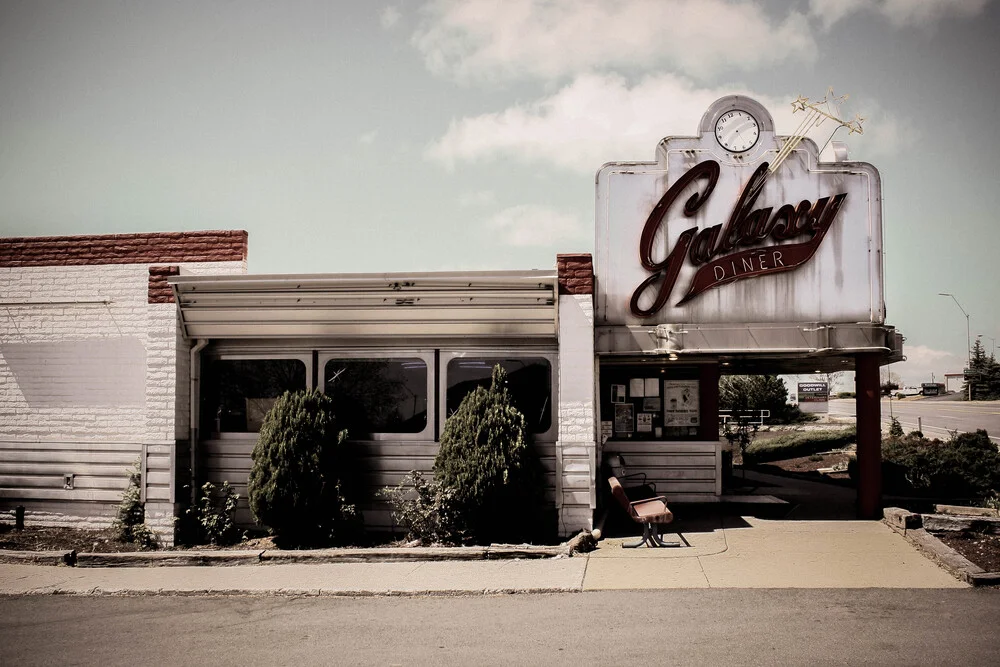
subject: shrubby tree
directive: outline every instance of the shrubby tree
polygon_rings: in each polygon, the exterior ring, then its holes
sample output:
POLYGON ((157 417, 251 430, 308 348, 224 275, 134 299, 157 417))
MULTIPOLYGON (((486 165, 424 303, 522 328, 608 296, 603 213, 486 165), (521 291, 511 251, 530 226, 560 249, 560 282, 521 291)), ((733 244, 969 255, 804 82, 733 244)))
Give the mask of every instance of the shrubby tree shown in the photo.
POLYGON ((803 414, 798 408, 787 403, 788 391, 783 380, 773 375, 730 375, 721 378, 719 386, 719 410, 729 410, 735 413, 753 411, 768 410, 770 415, 768 419, 771 423, 785 423, 799 421, 804 418, 803 414))
POLYGON ((264 418, 259 437, 252 454, 253 463, 248 484, 250 506, 256 520, 267 526, 283 540, 294 545, 309 545, 345 541, 357 528, 358 517, 355 507, 347 502, 343 494, 344 458, 341 446, 346 438, 346 431, 339 429, 333 400, 319 391, 298 391, 282 394, 264 418))
POLYGON ((435 476, 449 496, 450 506, 454 509, 457 529, 475 542, 518 541, 532 537, 536 532, 542 497, 542 477, 536 453, 530 443, 524 417, 513 405, 504 370, 498 365, 493 368, 492 381, 490 388, 478 387, 466 395, 459 407, 446 421, 434 467, 435 476))

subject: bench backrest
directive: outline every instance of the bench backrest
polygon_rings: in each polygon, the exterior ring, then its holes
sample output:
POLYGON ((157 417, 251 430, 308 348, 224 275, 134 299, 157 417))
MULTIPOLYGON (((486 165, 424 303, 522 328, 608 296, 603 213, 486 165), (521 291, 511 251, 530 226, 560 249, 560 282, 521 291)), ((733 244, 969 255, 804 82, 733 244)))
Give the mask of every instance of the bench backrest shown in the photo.
POLYGON ((632 512, 631 504, 623 487, 616 477, 612 476, 608 480, 613 495, 626 512, 631 516, 632 512))

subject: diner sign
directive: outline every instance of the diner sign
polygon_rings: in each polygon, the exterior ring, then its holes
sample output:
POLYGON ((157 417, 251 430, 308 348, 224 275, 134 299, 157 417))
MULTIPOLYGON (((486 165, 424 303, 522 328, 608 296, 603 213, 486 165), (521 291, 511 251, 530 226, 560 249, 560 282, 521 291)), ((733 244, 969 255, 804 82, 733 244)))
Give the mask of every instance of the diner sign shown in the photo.
POLYGON ((598 173, 595 258, 597 326, 708 323, 884 322, 880 178, 877 170, 865 162, 821 161, 817 146, 806 137, 781 159, 787 137, 776 135, 770 114, 755 101, 732 95, 716 102, 704 115, 697 136, 667 138, 658 145, 655 162, 606 164, 598 173), (725 115, 741 104, 760 124, 752 142, 716 134, 716 125, 730 132, 725 115))

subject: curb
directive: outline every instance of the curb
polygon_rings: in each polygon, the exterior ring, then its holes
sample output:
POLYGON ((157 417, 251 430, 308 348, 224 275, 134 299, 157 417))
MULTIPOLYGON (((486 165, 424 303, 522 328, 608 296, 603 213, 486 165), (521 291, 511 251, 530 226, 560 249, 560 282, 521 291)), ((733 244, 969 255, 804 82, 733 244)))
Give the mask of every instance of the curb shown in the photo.
POLYGON ((582 532, 564 544, 553 546, 517 545, 496 544, 488 546, 369 548, 340 548, 305 550, 204 550, 106 553, 78 553, 71 551, 22 551, 0 550, 0 562, 87 567, 147 567, 224 566, 305 563, 313 564, 494 560, 532 559, 568 557, 591 550, 593 539, 589 533, 582 532))
POLYGON ((76 564, 76 551, 30 551, 0 550, 0 563, 17 563, 24 564, 26 563, 57 566, 62 565, 72 566, 76 564))
MULTIPOLYGON (((936 520, 941 515, 930 515, 924 516, 893 507, 883 509, 883 522, 893 530, 901 535, 920 552, 934 561, 959 580, 974 586, 994 585, 1000 583, 1000 572, 986 572, 953 549, 942 542, 924 527, 925 520, 933 517, 932 526, 937 525, 936 520)), ((956 528, 934 528, 940 530, 961 530, 956 528)))

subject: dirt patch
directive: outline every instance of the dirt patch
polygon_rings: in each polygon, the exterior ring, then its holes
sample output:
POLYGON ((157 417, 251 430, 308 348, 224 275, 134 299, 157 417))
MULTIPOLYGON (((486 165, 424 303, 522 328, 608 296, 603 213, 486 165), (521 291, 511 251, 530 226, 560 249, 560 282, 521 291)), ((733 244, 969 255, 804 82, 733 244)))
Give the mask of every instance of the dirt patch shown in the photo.
POLYGON ((138 545, 117 540, 110 529, 89 530, 85 529, 27 526, 21 531, 8 524, 0 524, 0 549, 31 551, 66 551, 111 553, 132 552, 139 550, 138 545))
POLYGON ((987 572, 1000 572, 1000 535, 995 535, 965 532, 956 534, 949 533, 945 534, 937 533, 934 535, 944 543, 987 572))
MULTIPOLYGON (((74 550, 80 553, 119 553, 140 551, 138 544, 118 541, 110 528, 102 529, 87 529, 60 527, 27 526, 19 531, 9 524, 0 524, 0 549, 31 551, 63 551, 74 550)), ((227 549, 270 550, 276 549, 272 537, 257 537, 224 547, 217 547, 209 545, 180 545, 165 548, 169 550, 199 549, 199 550, 223 548, 227 549)))
MULTIPOLYGON (((852 453, 848 451, 837 451, 769 462, 753 466, 762 472, 772 472, 811 473, 810 477, 815 477, 819 482, 824 479, 844 481, 850 480, 847 470, 847 465, 852 453), (817 471, 831 468, 839 468, 839 472, 821 473, 817 471)), ((741 460, 737 452, 734 463, 740 464, 741 460)))

